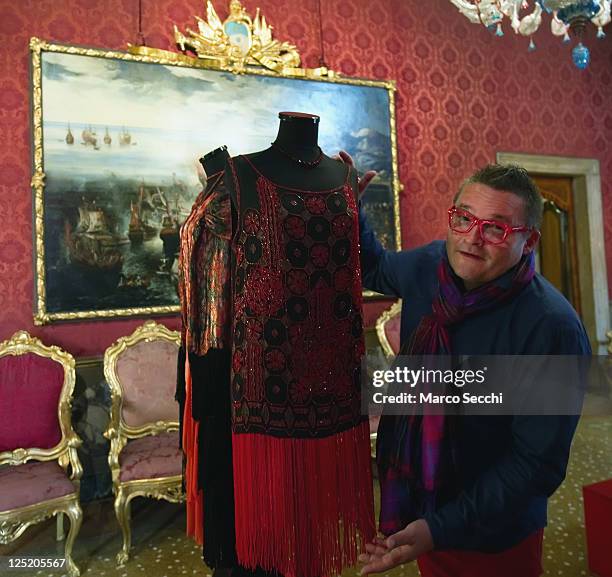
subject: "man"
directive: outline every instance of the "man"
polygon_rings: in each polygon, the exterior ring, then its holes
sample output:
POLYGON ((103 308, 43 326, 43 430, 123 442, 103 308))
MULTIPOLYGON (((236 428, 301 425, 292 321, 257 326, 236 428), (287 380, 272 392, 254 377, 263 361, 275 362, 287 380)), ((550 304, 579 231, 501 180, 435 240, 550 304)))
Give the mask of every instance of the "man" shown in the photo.
MULTIPOLYGON (((506 577, 540 575, 543 528, 546 524, 547 500, 564 479, 571 442, 578 418, 573 416, 465 416, 453 422, 438 419, 383 416, 379 430, 377 457, 381 487, 381 531, 390 537, 367 546, 362 574, 384 571, 416 559, 423 577, 506 577)), ((401 334, 402 354, 505 355, 590 355, 590 346, 584 327, 568 301, 534 269, 534 250, 539 239, 543 203, 537 187, 525 170, 514 166, 489 165, 464 181, 448 212, 447 241, 436 241, 413 250, 394 252, 383 249, 360 211, 362 276, 365 288, 403 299, 401 334)), ((360 187, 362 192, 375 173, 364 174, 360 187)), ((352 164, 350 156, 343 152, 340 159, 352 164)))

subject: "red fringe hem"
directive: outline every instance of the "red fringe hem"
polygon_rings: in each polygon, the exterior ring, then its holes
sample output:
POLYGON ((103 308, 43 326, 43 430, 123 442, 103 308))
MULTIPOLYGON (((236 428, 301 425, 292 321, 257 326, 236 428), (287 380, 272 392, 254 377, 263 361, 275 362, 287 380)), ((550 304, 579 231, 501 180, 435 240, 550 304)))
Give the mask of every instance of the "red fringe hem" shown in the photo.
POLYGON ((233 447, 236 536, 236 551, 240 565, 253 569, 259 566, 268 571, 274 570, 286 577, 327 577, 340 574, 344 568, 355 565, 365 543, 374 539, 375 529, 370 453, 369 422, 365 422, 349 430, 323 439, 288 439, 259 434, 233 434, 233 447))
POLYGON ((186 456, 185 476, 186 508, 187 523, 186 530, 187 535, 194 538, 198 545, 203 545, 204 539, 203 514, 203 492, 198 487, 198 441, 199 423, 192 418, 192 382, 188 354, 186 354, 185 365, 185 381, 186 393, 183 417, 183 431, 182 442, 183 450, 186 456))

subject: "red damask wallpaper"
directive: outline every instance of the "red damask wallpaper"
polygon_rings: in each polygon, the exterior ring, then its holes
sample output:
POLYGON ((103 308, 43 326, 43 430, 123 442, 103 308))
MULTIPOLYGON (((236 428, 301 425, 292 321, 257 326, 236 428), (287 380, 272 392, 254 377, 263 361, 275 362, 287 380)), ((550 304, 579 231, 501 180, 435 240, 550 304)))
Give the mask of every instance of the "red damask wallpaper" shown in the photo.
MULTIPOLYGON (((570 48, 551 36, 545 26, 536 34, 537 51, 527 53, 527 40, 508 31, 502 40, 471 24, 446 0, 321 0, 322 40, 318 0, 243 0, 251 14, 259 6, 279 38, 295 42, 307 67, 319 66, 322 44, 326 65, 348 75, 397 80, 397 123, 401 179, 405 187, 401 200, 404 247, 412 247, 444 235, 444 212, 459 182, 476 167, 494 160, 496 151, 504 151, 598 158, 601 165, 609 278, 612 282, 612 107, 612 32, 604 41, 596 41, 591 30, 588 39, 593 53, 589 70, 580 73, 571 63, 570 48)), ((99 354, 117 338, 131 331, 143 320, 80 323, 33 327, 32 316, 33 303, 30 106, 28 41, 32 35, 51 41, 124 50, 127 42, 138 43, 138 0, 0 0, 0 289, 0 341, 22 328, 79 356, 99 354)), ((147 45, 172 49, 172 22, 182 28, 193 25, 193 15, 202 13, 202 0, 142 0, 142 31, 147 45)), ((366 317, 370 324, 386 304, 369 304, 366 317)), ((214 1, 222 18, 227 14, 227 1, 214 1)), ((166 318, 166 323, 175 329, 178 320, 166 318)))

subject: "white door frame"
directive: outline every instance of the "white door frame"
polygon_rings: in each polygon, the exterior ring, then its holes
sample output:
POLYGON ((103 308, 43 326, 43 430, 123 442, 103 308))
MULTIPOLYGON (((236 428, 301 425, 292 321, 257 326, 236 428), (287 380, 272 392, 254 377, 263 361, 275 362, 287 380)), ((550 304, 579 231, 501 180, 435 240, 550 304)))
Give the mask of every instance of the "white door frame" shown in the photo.
POLYGON ((515 164, 523 167, 532 175, 542 175, 571 177, 575 210, 579 277, 582 317, 591 341, 594 354, 607 354, 608 333, 610 321, 610 310, 604 236, 604 228, 599 160, 595 159, 578 158, 504 152, 498 152, 496 156, 498 164, 515 164))

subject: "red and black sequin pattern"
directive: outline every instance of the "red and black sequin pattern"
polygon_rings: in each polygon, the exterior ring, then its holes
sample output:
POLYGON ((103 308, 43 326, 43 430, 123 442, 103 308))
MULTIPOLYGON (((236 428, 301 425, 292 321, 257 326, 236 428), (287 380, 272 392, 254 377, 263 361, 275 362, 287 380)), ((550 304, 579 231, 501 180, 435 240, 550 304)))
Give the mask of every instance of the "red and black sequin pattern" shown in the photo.
POLYGON ((359 395, 361 359, 364 352, 361 306, 361 284, 358 255, 359 243, 355 196, 348 182, 342 188, 323 192, 301 191, 281 188, 260 174, 240 156, 241 178, 235 177, 235 186, 239 188, 239 228, 233 239, 234 268, 233 283, 235 321, 233 334, 232 399, 235 432, 261 433, 291 437, 324 437, 352 427, 361 420, 359 395))

